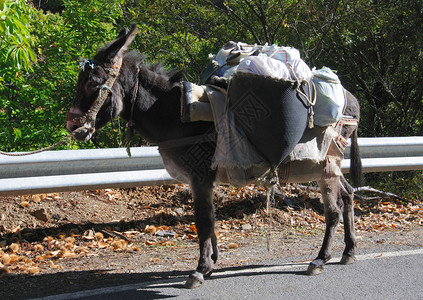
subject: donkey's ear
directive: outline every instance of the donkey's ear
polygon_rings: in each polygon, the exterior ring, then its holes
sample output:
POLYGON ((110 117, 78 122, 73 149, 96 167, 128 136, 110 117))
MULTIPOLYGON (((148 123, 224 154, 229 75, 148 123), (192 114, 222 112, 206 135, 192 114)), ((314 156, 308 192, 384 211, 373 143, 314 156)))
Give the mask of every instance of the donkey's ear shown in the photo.
POLYGON ((94 61, 98 61, 104 63, 113 65, 117 61, 123 58, 123 57, 128 50, 134 39, 137 31, 137 27, 135 23, 133 23, 130 29, 123 29, 119 34, 116 39, 109 43, 104 47, 98 51, 98 52, 94 57, 94 61))

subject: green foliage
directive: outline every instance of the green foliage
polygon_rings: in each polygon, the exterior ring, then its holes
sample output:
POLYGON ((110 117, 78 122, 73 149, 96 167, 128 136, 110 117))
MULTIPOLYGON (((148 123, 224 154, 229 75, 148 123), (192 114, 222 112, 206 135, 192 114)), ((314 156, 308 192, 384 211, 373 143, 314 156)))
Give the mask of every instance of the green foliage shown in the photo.
POLYGON ((123 18, 127 24, 134 22, 138 23, 138 36, 135 42, 136 48, 148 55, 149 62, 161 62, 170 68, 186 70, 188 79, 195 82, 199 80, 199 76, 204 68, 208 61, 208 54, 218 50, 222 43, 216 36, 215 30, 221 17, 207 4, 208 1, 185 0, 169 1, 151 1, 127 1, 123 7, 123 18))
POLYGON ((36 55, 31 46, 33 42, 29 31, 31 18, 34 10, 22 0, 10 0, 8 1, 0 1, 0 81, 8 80, 15 73, 21 70, 28 71, 32 71, 32 65, 36 60, 36 55))
POLYGON ((344 86, 359 97, 362 105, 361 135, 369 136, 421 135, 423 131, 421 121, 423 117, 422 110, 423 87, 418 84, 422 79, 423 56, 421 56, 423 25, 420 21, 423 17, 423 3, 417 0, 401 1, 356 1, 313 1, 314 6, 310 6, 310 21, 302 25, 300 30, 303 40, 308 40, 307 51, 309 63, 319 67, 325 65, 335 67, 340 75, 344 86))
POLYGON ((422 200, 422 194, 421 192, 423 188, 422 181, 423 183, 423 171, 407 171, 405 172, 390 172, 369 174, 368 179, 368 184, 380 190, 393 191, 403 198, 413 200, 422 200))
POLYGON ((232 38, 236 37, 249 43, 255 43, 260 44, 281 42, 288 47, 292 41, 290 38, 292 28, 297 21, 297 17, 299 12, 298 1, 294 0, 274 1, 247 1, 231 0, 222 2, 218 1, 213 2, 215 8, 223 14, 227 16, 226 21, 230 24, 236 25, 231 32, 232 38))
MULTIPOLYGON (((30 19, 32 42, 38 53, 38 63, 32 66, 32 73, 18 72, 9 72, 9 76, 4 78, 4 86, 0 93, 0 138, 2 151, 29 151, 50 145, 68 134, 65 128, 65 113, 69 108, 72 101, 77 77, 79 71, 78 64, 81 57, 90 57, 104 42, 114 38, 118 30, 117 26, 113 26, 112 21, 121 17, 118 1, 82 1, 67 0, 63 3, 66 10, 61 14, 56 14, 33 11, 30 19)), ((86 147, 93 147, 92 143, 79 145, 74 141, 69 141, 67 148, 86 147)))

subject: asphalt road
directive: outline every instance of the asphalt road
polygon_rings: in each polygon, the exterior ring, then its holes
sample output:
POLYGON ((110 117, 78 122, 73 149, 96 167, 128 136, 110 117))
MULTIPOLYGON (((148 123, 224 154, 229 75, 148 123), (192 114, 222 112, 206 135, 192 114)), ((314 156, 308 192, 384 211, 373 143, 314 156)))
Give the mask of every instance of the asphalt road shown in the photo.
POLYGON ((337 264, 340 258, 334 258, 326 265, 324 274, 316 276, 309 276, 303 275, 309 262, 299 262, 302 258, 288 258, 237 268, 232 268, 216 270, 208 280, 199 288, 190 290, 184 288, 185 277, 178 276, 170 279, 145 282, 133 284, 52 296, 42 299, 88 299, 92 300, 123 299, 245 299, 368 299, 376 300, 405 299, 423 299, 423 248, 413 247, 384 248, 370 249, 365 253, 357 256, 358 260, 355 264, 346 266, 337 264))

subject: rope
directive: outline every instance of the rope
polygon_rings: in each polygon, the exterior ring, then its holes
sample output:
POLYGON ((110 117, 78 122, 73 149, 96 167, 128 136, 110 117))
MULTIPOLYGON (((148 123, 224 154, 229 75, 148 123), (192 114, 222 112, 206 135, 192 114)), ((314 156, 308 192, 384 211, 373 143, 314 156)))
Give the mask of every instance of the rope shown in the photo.
POLYGON ((126 124, 127 131, 126 132, 126 150, 128 154, 129 157, 131 157, 131 152, 130 148, 131 144, 131 139, 133 138, 134 134, 134 129, 133 127, 135 123, 134 124, 133 118, 133 114, 135 106, 136 99, 138 94, 139 82, 139 77, 140 67, 138 64, 137 68, 136 77, 136 81, 134 90, 133 95, 131 99, 131 107, 130 116, 128 121, 126 124))
POLYGON ((263 176, 258 179, 266 189, 266 209, 264 219, 264 224, 265 224, 264 228, 266 239, 266 246, 268 251, 271 251, 271 236, 272 222, 273 220, 271 212, 271 208, 272 200, 274 200, 275 189, 279 184, 279 180, 277 168, 272 168, 267 171, 263 176))
POLYGON ((268 228, 269 226, 268 231, 266 225, 265 228, 266 241, 267 251, 271 251, 271 238, 272 218, 271 211, 270 209, 272 197, 274 189, 274 186, 269 186, 267 187, 266 188, 266 210, 265 223, 267 223, 268 228))
MULTIPOLYGON (((79 121, 79 124, 84 124, 88 123, 94 125, 93 123, 99 110, 104 103, 107 98, 116 79, 116 77, 111 76, 100 88, 99 94, 97 98, 93 104, 88 112, 78 120, 76 118, 73 120, 79 121), (105 93, 102 93, 102 90, 105 90, 105 93)), ((79 132, 85 129, 89 130, 92 134, 95 131, 94 126, 90 127, 85 125, 83 125, 65 137, 60 141, 50 146, 40 149, 34 151, 26 152, 15 153, 0 151, 0 155, 13 156, 25 156, 39 153, 51 150, 62 144, 79 132)), ((119 66, 120 69, 120 63, 119 66)))
POLYGON ((28 152, 5 152, 0 150, 1 155, 18 157, 19 156, 25 156, 39 153, 51 150, 62 144, 84 129, 92 130, 92 128, 86 126, 82 126, 75 130, 58 142, 50 146, 40 149, 28 152))
POLYGON ((310 109, 308 121, 308 128, 313 128, 314 126, 314 114, 313 107, 316 103, 317 97, 316 88, 314 82, 311 82, 311 86, 313 87, 313 99, 310 99, 311 94, 311 90, 310 83, 306 80, 302 80, 301 83, 292 67, 288 62, 287 64, 286 64, 292 73, 297 83, 296 90, 297 93, 305 98, 305 100, 309 103, 310 107, 309 109, 310 109), (309 96, 308 96, 303 92, 302 92, 300 88, 303 83, 307 85, 308 89, 309 96))
POLYGON ((308 96, 300 90, 300 87, 302 83, 303 83, 307 84, 309 92, 309 95, 311 95, 311 91, 310 84, 307 80, 302 80, 301 83, 291 65, 289 63, 285 64, 288 66, 298 84, 297 85, 296 91, 302 96, 303 96, 310 105, 310 106, 314 106, 316 102, 317 97, 316 96, 316 92, 314 83, 312 81, 313 90, 314 94, 313 95, 313 99, 310 99, 309 96, 308 96))
POLYGON ((116 79, 115 77, 109 77, 105 83, 100 87, 99 94, 97 98, 84 116, 80 118, 79 123, 82 124, 89 123, 93 125, 94 125, 95 120, 98 112, 106 100, 116 79), (104 94, 103 90, 105 90, 104 94))

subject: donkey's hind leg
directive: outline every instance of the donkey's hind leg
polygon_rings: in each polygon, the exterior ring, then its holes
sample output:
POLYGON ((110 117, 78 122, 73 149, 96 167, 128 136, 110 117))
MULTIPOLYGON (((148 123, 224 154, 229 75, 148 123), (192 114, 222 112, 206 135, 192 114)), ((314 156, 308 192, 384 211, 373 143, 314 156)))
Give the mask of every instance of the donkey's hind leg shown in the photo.
POLYGON ((339 222, 342 209, 342 201, 340 191, 340 180, 338 176, 330 179, 325 179, 318 182, 321 192, 324 204, 326 228, 323 243, 316 259, 311 262, 306 272, 307 275, 317 275, 322 273, 324 264, 331 259, 331 250, 336 228, 339 222))
POLYGON ((213 191, 213 180, 206 181, 206 180, 200 182, 192 182, 191 185, 194 201, 195 220, 199 241, 200 251, 200 255, 197 268, 189 277, 185 285, 188 288, 195 288, 200 286, 204 282, 204 278, 210 275, 213 268, 213 263, 217 262, 218 254, 215 232, 215 215, 212 195, 213 191))
POLYGON ((344 235, 345 247, 341 261, 341 264, 353 264, 356 260, 355 256, 356 242, 356 237, 354 225, 354 204, 353 200, 354 196, 354 190, 353 188, 342 175, 340 179, 341 189, 341 194, 344 205, 343 213, 344 225, 344 235))

